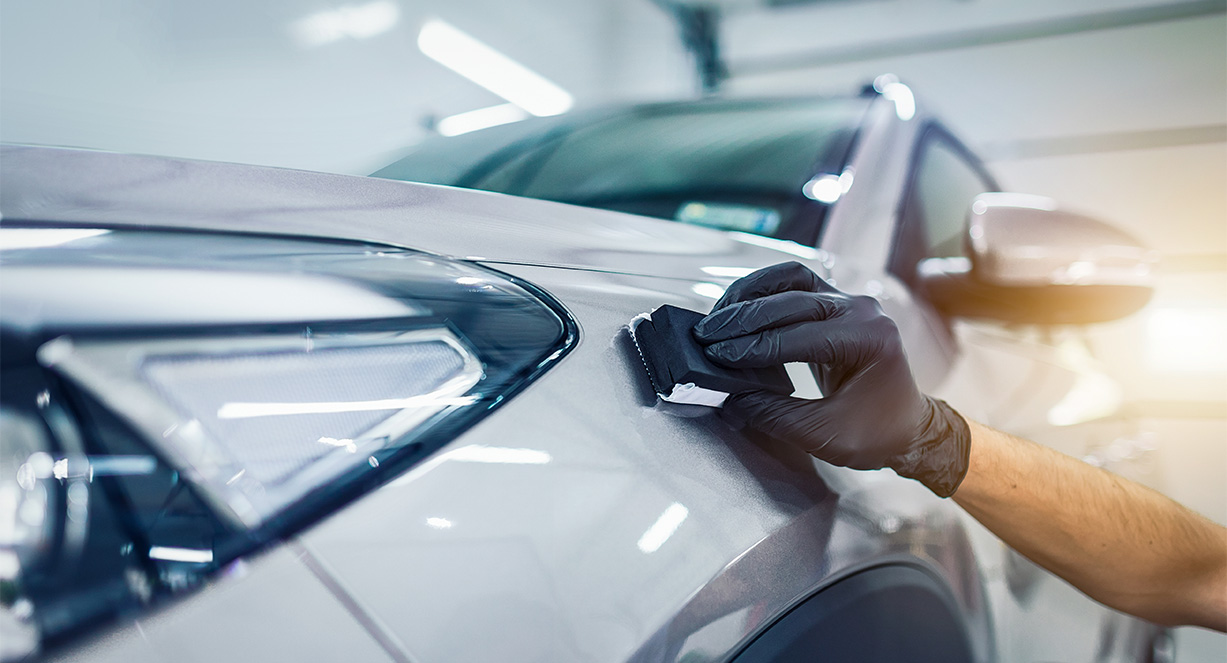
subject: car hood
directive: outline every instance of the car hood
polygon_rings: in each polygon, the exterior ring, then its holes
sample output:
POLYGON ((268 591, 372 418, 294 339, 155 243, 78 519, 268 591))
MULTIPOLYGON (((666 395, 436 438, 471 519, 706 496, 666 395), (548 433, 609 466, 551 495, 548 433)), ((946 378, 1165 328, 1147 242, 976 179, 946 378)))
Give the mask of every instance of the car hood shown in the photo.
POLYGON ((176 228, 326 237, 379 242, 484 262, 540 265, 725 283, 751 269, 800 257, 820 260, 822 252, 792 243, 752 235, 724 232, 608 211, 441 186, 274 168, 59 148, 4 146, 0 163, 0 213, 6 221, 86 225, 176 228))

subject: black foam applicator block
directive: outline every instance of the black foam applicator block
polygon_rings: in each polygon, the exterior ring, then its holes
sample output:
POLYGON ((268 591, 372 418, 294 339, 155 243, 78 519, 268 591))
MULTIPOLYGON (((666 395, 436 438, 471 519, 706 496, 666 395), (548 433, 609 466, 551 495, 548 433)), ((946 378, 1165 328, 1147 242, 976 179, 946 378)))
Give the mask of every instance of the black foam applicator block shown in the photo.
POLYGON ((752 391, 765 390, 787 395, 794 391, 794 387, 783 366, 754 369, 739 369, 720 366, 707 359, 701 346, 691 333, 694 325, 705 316, 697 312, 669 305, 664 305, 651 312, 649 320, 643 320, 634 329, 635 340, 657 394, 669 395, 675 385, 692 383, 701 388, 731 394, 752 391))

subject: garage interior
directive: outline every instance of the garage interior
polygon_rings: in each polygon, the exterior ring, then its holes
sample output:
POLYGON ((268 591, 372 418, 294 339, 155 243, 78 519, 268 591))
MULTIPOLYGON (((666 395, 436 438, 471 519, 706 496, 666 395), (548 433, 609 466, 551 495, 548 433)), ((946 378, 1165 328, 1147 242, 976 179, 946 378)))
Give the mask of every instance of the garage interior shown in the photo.
MULTIPOLYGON (((1134 477, 1219 523, 1227 523, 1227 117, 1227 2, 1220 0, 1085 0, 1081 2, 984 0, 561 0, 410 2, 402 0, 217 0, 201 3, 152 3, 135 0, 4 0, 0 5, 0 141, 47 144, 365 175, 391 162, 456 116, 509 103, 429 58, 422 48, 423 26, 442 21, 518 62, 565 90, 575 108, 716 94, 733 97, 808 95, 854 91, 887 71, 898 76, 988 163, 1007 190, 1051 196, 1071 209, 1110 221, 1138 236, 1160 254, 1157 292, 1146 310, 1127 319, 1086 329, 1095 358, 1120 380, 1122 392, 1088 394, 1115 401, 1130 433, 1092 454, 1106 462, 1123 455, 1147 455, 1147 474, 1134 477)), ((1180 662, 1227 660, 1227 637, 1199 629, 1181 629, 1176 636, 1180 662)), ((1080 447, 1075 434, 1053 446, 1080 447)))

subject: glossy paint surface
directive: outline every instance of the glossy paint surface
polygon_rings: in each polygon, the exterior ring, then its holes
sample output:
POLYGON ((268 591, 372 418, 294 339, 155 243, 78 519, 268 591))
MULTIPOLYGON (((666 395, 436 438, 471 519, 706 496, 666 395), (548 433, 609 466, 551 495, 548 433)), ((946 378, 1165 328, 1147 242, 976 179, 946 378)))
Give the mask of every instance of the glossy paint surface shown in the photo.
POLYGON ((539 464, 471 462, 466 454, 429 461, 356 505, 352 516, 334 518, 303 536, 304 546, 334 570, 339 580, 420 660, 673 660, 719 660, 809 590, 853 568, 900 556, 924 559, 959 587, 971 622, 983 619, 978 581, 966 561, 953 510, 920 487, 882 472, 860 475, 824 466, 820 472, 808 456, 787 448, 762 447, 743 438, 708 409, 671 407, 655 402, 623 329, 629 313, 662 301, 699 309, 708 303, 657 279, 576 274, 527 267, 514 270, 554 291, 585 324, 582 344, 559 368, 449 448, 524 446, 551 459, 539 464), (463 638, 478 621, 486 638, 463 638), (395 589, 404 581, 416 589, 410 595, 395 589))
MULTIPOLYGON (((287 594, 322 587, 364 632, 355 648, 377 643, 392 660, 722 661, 807 593, 865 565, 900 561, 923 566, 949 584, 966 616, 976 651, 983 660, 1127 660, 1101 647, 1098 632, 1132 626, 1085 600, 1072 600, 1073 613, 1054 621, 1043 597, 1071 590, 1046 574, 1033 574, 1030 593, 1015 591, 1006 552, 994 538, 969 526, 955 506, 892 474, 835 469, 792 450, 751 442, 710 412, 656 403, 624 330, 631 317, 666 302, 702 311, 712 305, 724 284, 757 267, 798 258, 848 291, 875 293, 899 323, 922 385, 977 417, 1037 431, 1044 404, 1016 416, 1008 408, 1017 387, 1032 379, 1052 384, 1036 401, 1057 402, 1069 388, 1068 371, 1041 348, 1019 349, 1008 339, 983 351, 953 335, 876 262, 889 238, 863 239, 850 229, 828 237, 820 251, 636 217, 423 185, 151 158, 17 148, 3 154, 3 217, 31 222, 222 229, 244 232, 351 237, 486 259, 487 264, 539 285, 562 301, 581 326, 581 344, 557 368, 425 462, 295 538, 293 561, 280 551, 254 561, 245 576, 219 578, 211 589, 94 641, 116 660, 151 646, 132 629, 154 628, 166 642, 190 643, 199 632, 238 635, 223 594, 250 586, 258 593, 282 567, 310 569, 266 591, 287 594), (1008 369, 994 368, 994 356, 1013 357, 1008 369)), ((262 630, 270 642, 285 642, 303 630, 327 630, 333 617, 321 614, 291 619, 275 610, 281 595, 263 598, 262 630)), ((875 233, 888 228, 885 203, 862 219, 875 233)), ((881 139, 883 146, 905 140, 903 128, 881 139)))
MULTIPOLYGON (((682 278, 703 277, 702 268, 769 263, 787 255, 759 246, 765 243, 812 256, 814 250, 751 235, 744 241, 737 235, 617 213, 438 186, 267 168, 82 151, 4 146, 0 166, 3 217, 11 221, 44 221, 93 226, 145 226, 291 234, 375 241, 462 258, 551 265, 682 278)), ((732 281, 729 277, 711 276, 712 280, 732 281)))

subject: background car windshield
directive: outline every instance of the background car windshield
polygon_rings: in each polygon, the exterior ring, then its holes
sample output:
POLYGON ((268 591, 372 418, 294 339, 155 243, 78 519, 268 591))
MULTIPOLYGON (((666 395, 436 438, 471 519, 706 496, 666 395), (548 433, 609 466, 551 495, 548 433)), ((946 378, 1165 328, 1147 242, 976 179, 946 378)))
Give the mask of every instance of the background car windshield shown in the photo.
POLYGON ((441 138, 426 142, 407 157, 378 172, 375 176, 455 185, 747 231, 810 243, 816 239, 825 207, 802 196, 802 186, 815 175, 840 172, 845 164, 855 132, 868 103, 862 98, 752 102, 717 102, 639 106, 616 114, 582 115, 571 121, 543 121, 534 132, 526 132, 530 127, 502 127, 454 138, 441 138))

